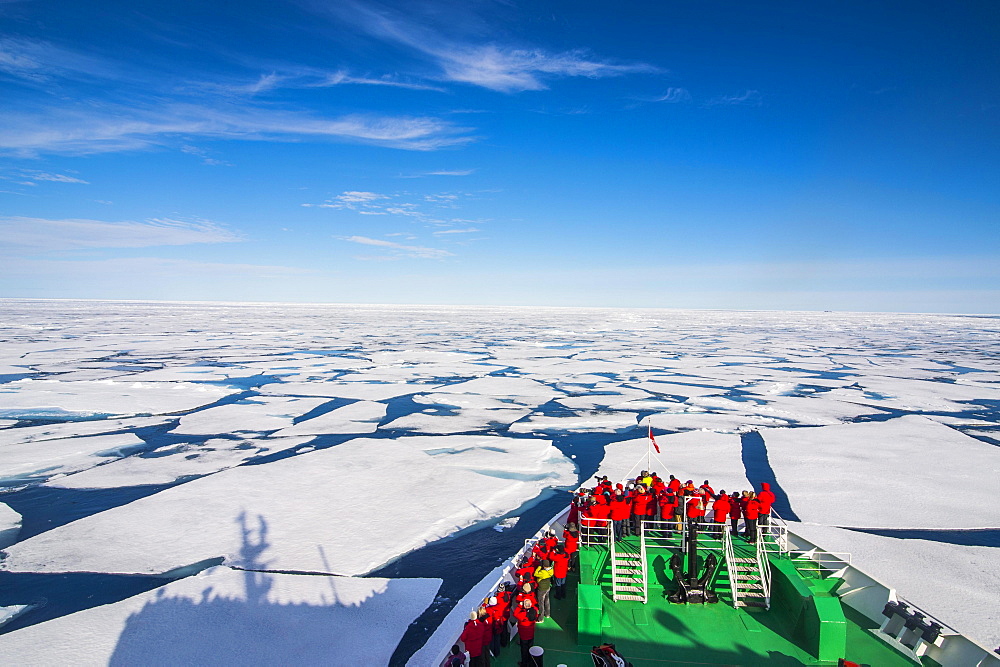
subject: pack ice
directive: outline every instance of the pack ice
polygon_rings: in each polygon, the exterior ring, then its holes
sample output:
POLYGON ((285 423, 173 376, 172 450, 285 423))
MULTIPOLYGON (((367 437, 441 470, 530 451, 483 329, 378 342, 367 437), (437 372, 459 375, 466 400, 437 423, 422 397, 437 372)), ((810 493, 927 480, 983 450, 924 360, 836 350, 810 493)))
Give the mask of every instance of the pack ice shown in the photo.
POLYGON ((214 557, 224 557, 227 565, 250 567, 240 551, 239 517, 245 514, 261 521, 271 546, 258 558, 268 569, 357 575, 369 572, 407 552, 472 525, 511 512, 549 488, 576 485, 575 465, 547 440, 482 436, 415 436, 391 440, 359 438, 328 449, 319 450, 257 466, 241 466, 210 475, 45 532, 8 548, 2 568, 14 571, 79 571, 158 574, 214 557))

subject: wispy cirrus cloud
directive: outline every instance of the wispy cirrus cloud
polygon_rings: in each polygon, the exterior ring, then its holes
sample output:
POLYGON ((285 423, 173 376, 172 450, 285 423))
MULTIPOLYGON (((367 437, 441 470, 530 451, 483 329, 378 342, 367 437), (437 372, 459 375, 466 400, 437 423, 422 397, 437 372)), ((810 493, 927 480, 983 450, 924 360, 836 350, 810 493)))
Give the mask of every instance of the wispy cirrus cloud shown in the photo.
POLYGON ((461 207, 460 203, 467 193, 444 192, 418 195, 410 192, 385 194, 363 191, 346 191, 320 203, 302 203, 302 207, 350 210, 362 215, 375 216, 398 216, 408 218, 435 228, 469 223, 469 220, 455 218, 444 213, 450 209, 454 210, 461 207))
POLYGON ((671 87, 662 95, 654 98, 650 101, 658 102, 673 103, 691 102, 692 97, 689 91, 684 88, 675 87, 671 87))
POLYGON ((104 248, 131 248, 209 243, 223 243, 239 241, 242 237, 217 223, 201 220, 150 219, 142 221, 123 221, 115 222, 87 219, 51 219, 17 216, 0 217, 0 254, 5 249, 38 252, 104 248))
POLYGON ((392 87, 411 90, 444 92, 443 88, 425 83, 402 80, 396 75, 370 76, 364 75, 360 76, 352 74, 347 69, 329 70, 300 66, 284 65, 275 67, 251 80, 204 81, 190 85, 194 87, 227 94, 254 96, 281 89, 296 89, 325 88, 344 85, 359 85, 392 87))
POLYGON ((706 107, 723 106, 747 106, 758 107, 763 104, 763 98, 760 92, 756 90, 747 90, 740 94, 718 96, 705 101, 702 106, 706 107))
POLYGON ((397 256, 424 259, 443 259, 454 254, 444 249, 402 244, 390 241, 361 236, 337 237, 343 241, 369 246, 384 248, 390 251, 397 256))
POLYGON ((17 37, 0 37, 0 73, 33 84, 46 84, 58 78, 114 78, 121 75, 121 68, 114 63, 101 58, 62 47, 46 41, 17 37))
POLYGON ((308 138, 356 142, 410 150, 431 150, 463 144, 472 140, 467 129, 432 117, 400 117, 357 114, 321 119, 302 112, 243 106, 168 103, 161 106, 104 105, 100 107, 48 108, 40 112, 0 114, 0 152, 24 156, 30 156, 45 152, 83 154, 143 148, 190 136, 252 140, 296 141, 308 138))
POLYGON ((469 227, 471 228, 457 229, 453 229, 437 230, 432 232, 432 234, 437 235, 444 235, 463 234, 480 232, 482 229, 476 228, 469 227))
POLYGON ((391 13, 387 10, 379 11, 356 2, 342 2, 332 6, 323 6, 323 11, 332 11, 343 20, 352 23, 374 37, 405 46, 432 60, 441 70, 439 77, 445 80, 469 84, 507 93, 547 89, 545 78, 576 77, 599 78, 621 76, 628 74, 658 72, 659 68, 643 63, 617 63, 592 57, 585 48, 555 53, 538 48, 513 46, 498 44, 474 44, 449 38, 437 31, 408 19, 399 13, 391 13))
POLYGON ((399 176, 402 178, 421 178, 431 176, 469 176, 477 171, 474 169, 466 169, 464 170, 440 170, 399 176))

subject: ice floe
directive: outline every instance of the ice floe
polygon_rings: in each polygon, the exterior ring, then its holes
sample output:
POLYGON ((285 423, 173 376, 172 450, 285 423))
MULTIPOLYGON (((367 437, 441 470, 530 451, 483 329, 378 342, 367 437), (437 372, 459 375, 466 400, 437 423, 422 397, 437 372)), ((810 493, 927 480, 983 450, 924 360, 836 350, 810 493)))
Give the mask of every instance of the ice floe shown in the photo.
POLYGON ((542 415, 533 415, 511 425, 508 431, 514 433, 527 433, 549 431, 582 432, 597 431, 622 432, 637 427, 636 415, 628 413, 588 413, 579 415, 563 417, 554 417, 542 415))
POLYGON ((272 397, 256 397, 251 399, 245 399, 239 402, 205 409, 182 416, 178 426, 173 429, 172 433, 190 435, 194 434, 207 435, 247 432, 268 432, 291 427, 295 418, 300 417, 327 401, 320 398, 272 397))
POLYGON ((303 664, 386 665, 409 624, 431 604, 442 580, 438 579, 392 579, 316 576, 240 571, 219 566, 116 603, 99 606, 0 635, 0 652, 10 664, 31 665, 77 664, 110 665, 232 665, 303 664))
POLYGON ((5 503, 0 503, 0 550, 16 542, 21 526, 21 515, 5 503))
POLYGON ((642 468, 657 473, 665 480, 670 473, 683 482, 691 479, 697 484, 708 478, 716 490, 740 491, 761 488, 752 484, 761 480, 748 480, 742 461, 740 435, 692 431, 678 434, 654 435, 661 452, 657 453, 651 448, 649 438, 645 437, 611 443, 605 449, 605 455, 597 474, 607 476, 616 483, 624 480, 627 474, 634 478, 642 468))
POLYGON ((881 528, 971 528, 1000 526, 1000 508, 996 501, 1000 494, 1000 449, 922 416, 911 415, 885 421, 796 429, 761 429, 771 468, 800 520, 841 526, 881 528))
POLYGON ((427 433, 450 434, 501 428, 507 427, 532 412, 529 408, 486 409, 459 409, 456 414, 437 415, 432 407, 423 412, 413 413, 396 419, 382 426, 386 430, 400 430, 427 433))
POLYGON ((233 388, 185 382, 169 383, 147 382, 117 382, 112 380, 92 381, 66 381, 42 379, 26 379, 0 385, 0 417, 69 419, 97 415, 113 415, 172 414, 195 409, 212 403, 239 390, 233 388))
POLYGON ((227 439, 217 438, 195 443, 184 443, 158 450, 151 456, 131 456, 93 467, 78 473, 60 476, 47 482, 46 486, 60 488, 114 488, 123 486, 168 484, 185 477, 206 475, 236 466, 254 457, 295 448, 313 440, 312 436, 280 437, 272 437, 253 439, 227 439))
POLYGON ((223 556, 227 565, 249 567, 250 563, 241 552, 240 516, 249 516, 265 525, 270 547, 261 557, 275 570, 325 572, 354 575, 366 573, 405 553, 481 521, 503 516, 535 498, 547 488, 575 486, 575 466, 546 440, 482 436, 418 437, 391 440, 358 438, 339 445, 260 465, 233 468, 158 492, 153 495, 50 530, 9 547, 2 568, 17 571, 81 571, 158 574, 210 558, 223 556))
POLYGON ((436 385, 413 383, 381 383, 319 381, 315 382, 290 382, 270 384, 260 388, 259 393, 263 395, 278 396, 312 396, 361 400, 380 401, 433 389, 436 385))
POLYGON ((370 401, 358 401, 333 410, 327 413, 305 420, 276 432, 272 436, 285 436, 335 434, 370 433, 376 430, 380 421, 385 417, 387 408, 386 404, 370 401))
POLYGON ((86 436, 4 445, 0 446, 0 483, 20 482, 32 479, 41 480, 54 475, 77 472, 107 462, 110 457, 126 456, 130 451, 146 448, 146 443, 134 434, 124 434, 86 436))
POLYGON ((76 421, 55 423, 35 426, 26 426, 0 431, 0 450, 6 445, 77 437, 82 436, 112 433, 165 424, 171 422, 170 418, 160 417, 139 417, 124 419, 98 419, 86 421, 76 421))

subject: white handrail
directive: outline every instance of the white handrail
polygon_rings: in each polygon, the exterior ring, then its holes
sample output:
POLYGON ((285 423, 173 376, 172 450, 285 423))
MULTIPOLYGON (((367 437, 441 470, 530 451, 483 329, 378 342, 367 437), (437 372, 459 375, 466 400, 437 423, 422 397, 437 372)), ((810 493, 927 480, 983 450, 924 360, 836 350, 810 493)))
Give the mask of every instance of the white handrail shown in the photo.
POLYGON ((756 553, 757 564, 764 597, 765 608, 770 609, 771 576, 770 563, 767 554, 767 548, 763 538, 763 531, 761 531, 761 526, 758 526, 757 544, 756 553))
POLYGON ((737 581, 738 572, 736 568, 735 554, 733 546, 730 526, 726 525, 724 528, 724 551, 734 608, 738 606, 739 596, 737 581))

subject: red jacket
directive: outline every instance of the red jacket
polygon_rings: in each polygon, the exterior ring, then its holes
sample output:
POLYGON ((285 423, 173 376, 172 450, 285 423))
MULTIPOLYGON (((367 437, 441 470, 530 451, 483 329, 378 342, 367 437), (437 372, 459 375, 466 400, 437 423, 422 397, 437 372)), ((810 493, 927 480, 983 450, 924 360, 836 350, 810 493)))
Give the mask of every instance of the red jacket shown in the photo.
POLYGON ((561 554, 557 552, 550 555, 554 566, 554 577, 562 579, 567 577, 569 562, 569 555, 565 553, 561 554))
POLYGON ((652 515, 651 506, 653 498, 648 492, 643 492, 635 495, 632 502, 632 513, 637 516, 645 516, 652 515))
POLYGON ((722 495, 713 503, 712 508, 715 514, 714 519, 716 523, 724 523, 730 510, 730 502, 728 496, 722 495))
MULTIPOLYGON (((478 620, 469 620, 466 623, 462 633, 459 639, 463 642, 471 657, 477 657, 481 655, 483 646, 488 640, 484 637, 484 633, 489 632, 487 624, 478 620)), ((489 637, 492 638, 491 631, 489 637)))
POLYGON ((742 507, 740 499, 735 495, 730 497, 730 509, 729 514, 730 518, 739 519, 742 515, 742 507))
POLYGON ((681 481, 675 478, 670 480, 668 484, 667 483, 668 488, 672 489, 675 493, 679 491, 681 487, 681 481))
POLYGON ((518 634, 520 639, 527 641, 533 640, 535 631, 535 625, 537 618, 537 608, 533 606, 527 609, 519 605, 513 610, 513 617, 517 620, 518 634))
POLYGON ((629 502, 623 498, 620 500, 612 499, 610 503, 610 517, 612 520, 619 521, 628 519, 631 514, 631 507, 629 502))
POLYGON ((765 482, 761 484, 762 490, 757 496, 760 506, 760 514, 770 514, 772 504, 775 500, 775 494, 770 489, 770 484, 765 482))
MULTIPOLYGON (((588 517, 596 519, 609 519, 611 508, 608 504, 600 503, 591 506, 588 511, 588 517)), ((586 524, 586 519, 584 521, 586 524)))
POLYGON ((688 500, 686 507, 686 514, 689 519, 694 519, 699 520, 703 518, 705 513, 702 503, 702 499, 696 496, 688 500))
POLYGON ((743 512, 746 519, 751 520, 756 520, 758 517, 760 509, 760 503, 754 498, 752 498, 743 503, 743 512))
POLYGON ((575 536, 568 531, 564 531, 563 537, 564 539, 565 545, 564 549, 567 554, 575 553, 578 549, 578 536, 575 536))

